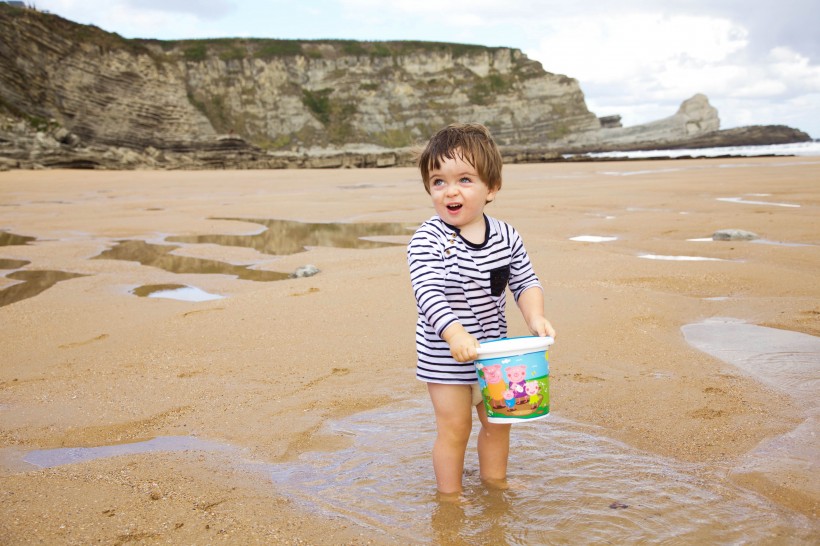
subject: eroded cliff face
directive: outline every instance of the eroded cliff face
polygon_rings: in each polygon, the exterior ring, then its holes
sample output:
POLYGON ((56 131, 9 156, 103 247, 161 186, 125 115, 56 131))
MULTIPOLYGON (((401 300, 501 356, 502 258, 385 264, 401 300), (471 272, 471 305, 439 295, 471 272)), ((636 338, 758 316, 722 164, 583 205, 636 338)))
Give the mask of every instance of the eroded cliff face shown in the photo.
MULTIPOLYGON (((748 139, 751 135, 720 132, 718 113, 701 94, 685 101, 677 113, 660 121, 624 128, 616 115, 601 121, 587 109, 578 81, 551 73, 516 49, 423 42, 304 41, 243 39, 173 41, 127 40, 92 26, 79 25, 56 16, 0 4, 0 168, 73 167, 96 168, 251 168, 377 166, 409 165, 412 161, 411 147, 421 143, 436 130, 453 121, 483 122, 491 129, 508 163, 553 160, 561 153, 684 146, 691 142, 734 144, 733 139, 748 139)), ((781 127, 774 142, 810 140, 807 134, 781 127)), ((756 132, 761 143, 765 143, 766 127, 756 132)))
POLYGON ((490 126, 500 143, 535 144, 565 140, 569 135, 598 130, 601 124, 587 108, 577 80, 545 72, 540 65, 516 49, 406 42, 363 43, 338 41, 295 42, 271 40, 226 40, 167 42, 127 40, 92 27, 78 25, 52 15, 2 6, 0 13, 0 95, 9 110, 44 119, 52 119, 87 142, 134 147, 172 147, 180 143, 211 140, 220 134, 234 134, 263 149, 279 150, 361 143, 392 147, 411 146, 445 124, 457 120, 477 120, 490 126))

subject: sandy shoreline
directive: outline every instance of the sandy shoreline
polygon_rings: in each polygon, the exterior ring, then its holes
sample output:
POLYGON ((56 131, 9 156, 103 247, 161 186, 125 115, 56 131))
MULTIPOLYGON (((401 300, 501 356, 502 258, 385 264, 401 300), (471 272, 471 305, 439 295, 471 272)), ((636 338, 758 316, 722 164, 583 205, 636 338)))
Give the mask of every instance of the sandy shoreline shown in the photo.
MULTIPOLYGON (((402 245, 370 249, 313 247, 307 252, 283 256, 265 255, 254 249, 207 244, 182 247, 176 254, 288 273, 305 264, 316 264, 322 273, 309 278, 259 282, 218 275, 172 272, 130 261, 91 259, 123 238, 159 243, 165 236, 258 233, 259 224, 213 218, 286 219, 307 222, 422 222, 433 211, 413 169, 379 170, 166 172, 19 171, 0 173, 0 230, 38 238, 34 244, 0 247, 0 259, 31 261, 24 269, 61 271, 84 275, 58 283, 34 297, 1 307, 0 434, 4 488, 0 511, 1 543, 173 542, 192 543, 213 541, 306 543, 389 542, 387 537, 342 518, 310 515, 256 476, 235 472, 196 452, 123 457, 37 470, 14 462, 20 453, 35 449, 108 445, 171 435, 194 436, 241 447, 249 458, 271 463, 292 460, 308 450, 335 450, 350 444, 350 438, 319 433, 326 420, 427 395, 414 377, 414 307, 402 245), (187 284, 227 298, 199 303, 133 297, 128 291, 142 284, 187 284), (310 529, 298 522, 309 515, 310 529)), ((503 191, 487 213, 513 223, 521 233, 546 290, 547 315, 559 331, 552 354, 552 409, 562 417, 600 427, 606 435, 648 452, 728 470, 764 440, 796 429, 816 409, 685 343, 681 326, 720 316, 820 337, 820 215, 820 160, 808 157, 727 159, 506 166, 503 191), (768 241, 800 245, 691 241, 728 227, 753 231, 768 241), (714 257, 722 261, 642 260, 641 255, 714 257), (601 244, 570 241, 578 235, 615 236, 617 240, 601 244), (718 198, 742 198, 771 204, 729 203, 718 198)), ((776 504, 816 519, 820 494, 816 478, 788 471, 766 478, 763 472, 744 474, 741 481, 776 504)), ((523 324, 514 308, 509 313, 511 335, 523 335, 523 324)))

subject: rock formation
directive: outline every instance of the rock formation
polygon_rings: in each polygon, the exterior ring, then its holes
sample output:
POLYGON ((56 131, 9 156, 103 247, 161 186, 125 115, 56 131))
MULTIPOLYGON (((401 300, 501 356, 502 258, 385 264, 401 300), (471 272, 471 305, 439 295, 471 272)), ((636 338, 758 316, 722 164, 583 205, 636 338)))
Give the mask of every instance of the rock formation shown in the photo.
POLYGON ((692 98, 673 117, 639 127, 622 128, 618 119, 600 120, 588 110, 577 80, 548 72, 517 49, 421 42, 298 41, 243 39, 173 41, 127 40, 92 26, 77 25, 58 16, 0 5, 0 167, 173 168, 247 168, 373 166, 408 164, 410 148, 447 122, 471 120, 487 124, 511 161, 540 161, 556 157, 560 152, 605 149, 620 145, 643 146, 686 141, 718 130, 717 113, 701 94, 692 98))

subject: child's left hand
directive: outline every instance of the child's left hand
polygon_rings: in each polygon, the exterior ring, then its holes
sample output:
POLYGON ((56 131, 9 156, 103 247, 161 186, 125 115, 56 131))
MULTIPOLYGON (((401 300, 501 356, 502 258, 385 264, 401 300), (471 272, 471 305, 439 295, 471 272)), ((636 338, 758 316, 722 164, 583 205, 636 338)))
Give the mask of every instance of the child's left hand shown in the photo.
POLYGON ((541 337, 548 336, 554 338, 556 337, 556 333, 550 322, 543 316, 533 318, 528 325, 530 332, 534 335, 541 337))

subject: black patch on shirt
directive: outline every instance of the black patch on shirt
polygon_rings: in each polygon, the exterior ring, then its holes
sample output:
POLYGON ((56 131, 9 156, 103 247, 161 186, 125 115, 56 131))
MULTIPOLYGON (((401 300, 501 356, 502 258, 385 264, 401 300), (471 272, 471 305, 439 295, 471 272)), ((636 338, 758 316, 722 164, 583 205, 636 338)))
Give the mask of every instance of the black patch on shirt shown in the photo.
POLYGON ((490 281, 491 293, 493 297, 497 297, 501 296, 505 289, 509 280, 510 274, 510 265, 507 265, 494 269, 490 271, 490 281))

